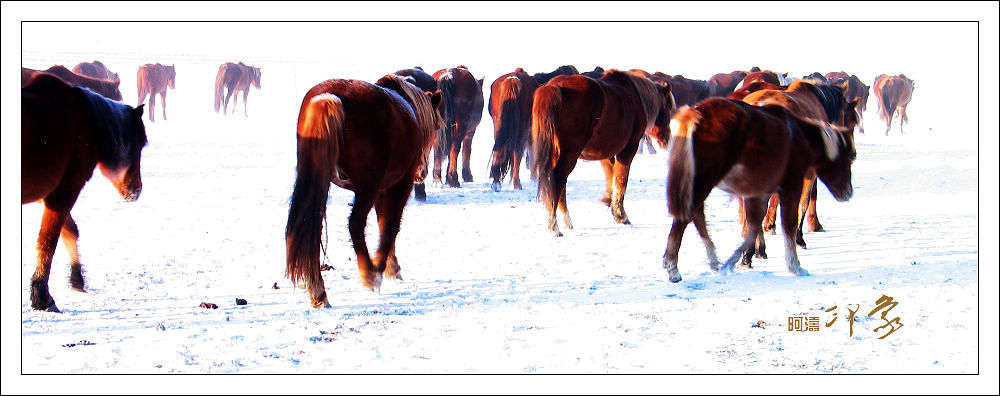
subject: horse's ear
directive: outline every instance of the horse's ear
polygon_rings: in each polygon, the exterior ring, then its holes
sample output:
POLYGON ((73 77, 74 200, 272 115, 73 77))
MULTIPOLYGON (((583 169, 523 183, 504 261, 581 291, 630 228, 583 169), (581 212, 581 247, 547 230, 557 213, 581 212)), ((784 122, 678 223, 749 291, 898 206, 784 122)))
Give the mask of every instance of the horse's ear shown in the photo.
POLYGON ((477 81, 480 87, 482 87, 484 83, 485 77, 482 78, 478 80, 477 81))
POLYGON ((424 71, 422 70, 425 70, 421 68, 423 67, 417 66, 413 67, 418 70, 424 71))
POLYGON ((144 110, 144 108, 145 104, 140 104, 140 105, 136 107, 134 112, 137 118, 141 120, 144 110))
POLYGON ((671 87, 670 83, 666 82, 662 83, 658 83, 660 86, 665 96, 670 94, 671 92, 671 87))
POLYGON ((431 101, 432 107, 433 108, 437 109, 442 101, 442 92, 441 90, 437 90, 432 93, 433 92, 425 92, 425 94, 429 97, 431 101))

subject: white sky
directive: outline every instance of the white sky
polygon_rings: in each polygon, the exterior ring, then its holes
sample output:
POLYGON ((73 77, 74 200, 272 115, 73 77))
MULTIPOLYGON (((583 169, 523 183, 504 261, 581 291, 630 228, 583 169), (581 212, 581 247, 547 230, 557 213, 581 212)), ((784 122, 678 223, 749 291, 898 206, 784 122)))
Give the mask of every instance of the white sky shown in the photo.
MULTIPOLYGON (((983 221, 996 222, 997 139, 996 101, 998 3, 787 3, 783 2, 641 3, 416 3, 337 4, 325 3, 106 3, 2 2, 2 22, 3 261, 7 266, 19 260, 15 254, 16 174, 18 167, 15 77, 19 66, 42 69, 58 63, 71 67, 81 61, 99 59, 123 76, 123 84, 134 84, 134 68, 114 68, 114 64, 145 56, 152 62, 179 64, 179 86, 183 86, 183 63, 213 64, 238 60, 261 66, 294 64, 303 70, 311 66, 317 82, 326 78, 355 78, 371 81, 388 72, 421 64, 428 71, 464 64, 489 82, 519 66, 534 74, 568 63, 585 72, 597 65, 607 68, 638 68, 705 79, 715 73, 759 66, 797 76, 841 70, 858 75, 869 85, 876 75, 904 73, 916 81, 917 88, 944 93, 939 110, 954 117, 975 117, 974 97, 979 93, 980 180, 984 181, 980 208, 988 207, 983 221), (218 21, 263 20, 449 21, 466 20, 519 21, 592 20, 629 22, 439 22, 239 23, 218 21), (873 22, 632 22, 639 19, 683 21, 726 20, 753 21, 815 20, 873 22), (216 22, 112 22, 143 20, 216 22), (893 22, 917 20, 981 22, 893 22), (101 22, 23 22, 68 20, 101 22)), ((6 288, 3 293, 4 340, 17 336, 18 327, 11 322, 21 308, 19 288, 6 288)), ((983 263, 996 264, 995 230, 983 236, 983 263)), ((16 360, 3 359, 3 376, 18 372, 16 360)), ((905 381, 919 390, 920 380, 908 377, 905 381)), ((128 94, 125 103, 136 104, 128 94)))

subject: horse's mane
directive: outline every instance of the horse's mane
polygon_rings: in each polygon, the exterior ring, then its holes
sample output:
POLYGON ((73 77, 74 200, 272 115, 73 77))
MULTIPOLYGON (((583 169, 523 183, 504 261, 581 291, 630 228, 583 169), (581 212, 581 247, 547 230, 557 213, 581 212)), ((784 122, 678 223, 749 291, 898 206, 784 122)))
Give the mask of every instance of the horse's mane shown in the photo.
POLYGON ((144 128, 129 128, 137 122, 130 106, 108 99, 84 87, 74 87, 73 89, 85 105, 86 110, 93 122, 93 128, 99 162, 112 169, 118 169, 128 166, 136 149, 147 145, 147 138, 144 128))
MULTIPOLYGON (((637 92, 646 115, 647 121, 645 131, 648 132, 653 126, 659 113, 661 108, 665 105, 656 84, 638 72, 623 72, 613 69, 606 72, 602 79, 613 78, 618 75, 620 75, 628 79, 635 88, 637 92)), ((674 103, 670 103, 672 110, 677 105, 674 103)))
POLYGON ((379 86, 397 92, 410 103, 416 116, 419 129, 423 135, 420 139, 422 143, 422 154, 421 158, 425 158, 431 148, 430 143, 438 130, 444 127, 444 122, 441 117, 436 115, 430 99, 424 91, 406 80, 408 77, 400 76, 393 74, 387 74, 375 83, 379 86))
POLYGON ((822 83, 821 81, 808 79, 797 80, 789 85, 788 91, 795 91, 807 89, 815 95, 822 106, 827 118, 831 123, 838 119, 837 114, 843 110, 844 104, 844 94, 840 87, 833 85, 822 83))

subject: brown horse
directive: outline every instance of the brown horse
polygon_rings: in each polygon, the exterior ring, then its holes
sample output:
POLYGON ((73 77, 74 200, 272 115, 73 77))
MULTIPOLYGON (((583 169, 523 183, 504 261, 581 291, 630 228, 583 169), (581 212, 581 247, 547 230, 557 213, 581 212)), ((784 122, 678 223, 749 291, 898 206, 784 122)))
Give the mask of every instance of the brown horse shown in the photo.
POLYGON ((502 75, 492 83, 488 110, 493 120, 494 130, 494 143, 490 168, 490 176, 493 180, 492 187, 494 191, 500 191, 502 179, 510 172, 514 190, 522 190, 519 174, 520 165, 530 138, 531 122, 531 113, 534 93, 538 86, 534 78, 519 67, 513 72, 502 75))
POLYGON ((158 93, 161 98, 161 107, 163 119, 167 119, 165 110, 166 102, 165 98, 168 86, 171 89, 175 89, 175 69, 174 65, 167 66, 157 63, 155 64, 146 64, 139 67, 137 74, 137 81, 138 103, 142 104, 149 95, 149 120, 154 123, 155 98, 158 93))
POLYGON ((580 74, 575 66, 569 65, 564 65, 559 67, 555 70, 551 72, 547 73, 536 73, 532 76, 535 79, 538 86, 541 86, 545 84, 553 78, 562 75, 575 75, 580 74))
POLYGON ((38 241, 38 255, 36 269, 31 279, 31 300, 33 309, 59 312, 47 287, 54 250, 61 234, 70 256, 71 273, 70 278, 72 289, 84 291, 84 281, 77 248, 78 228, 70 213, 84 185, 91 177, 96 166, 109 179, 126 201, 135 201, 141 192, 140 155, 146 143, 145 129, 141 118, 143 106, 136 108, 107 99, 87 89, 72 87, 57 77, 44 73, 38 73, 22 88, 21 117, 21 204, 39 201, 45 206, 38 241))
MULTIPOLYGON (((774 104, 784 107, 795 116, 833 124, 849 131, 853 139, 853 130, 857 123, 856 100, 848 102, 844 92, 847 84, 835 85, 825 84, 812 80, 796 80, 784 90, 763 90, 751 93, 742 100, 747 103, 755 105, 774 104)), ((809 224, 810 231, 816 232, 824 230, 816 214, 817 189, 815 172, 811 170, 806 173, 800 206, 800 220, 809 224)), ((777 196, 772 195, 765 219, 764 230, 774 232, 777 208, 779 201, 777 196)), ((759 257, 766 257, 764 250, 764 239, 762 233, 757 239, 758 245, 757 250, 759 257)), ((805 248, 801 225, 797 231, 796 242, 805 248)), ((751 264, 748 256, 742 264, 748 268, 751 264)), ((745 233, 748 226, 744 223, 745 233)), ((741 209, 741 216, 746 214, 741 209)))
POLYGON ((742 81, 741 86, 745 86, 756 81, 761 81, 776 85, 785 85, 783 76, 787 76, 787 72, 782 76, 775 72, 768 70, 760 70, 756 71, 752 71, 746 75, 742 81))
POLYGON ((623 208, 623 202, 630 166, 642 137, 647 134, 654 136, 662 147, 666 147, 669 136, 669 120, 675 108, 669 86, 659 85, 640 75, 610 69, 599 80, 577 75, 557 77, 535 91, 532 115, 532 129, 534 160, 533 166, 538 176, 538 198, 544 202, 548 216, 548 229, 557 236, 562 236, 556 224, 556 207, 563 211, 565 228, 572 229, 572 224, 566 204, 566 182, 578 159, 601 160, 606 175, 606 190, 602 202, 610 206, 614 219, 620 224, 631 224, 623 208))
POLYGON ((664 266, 671 282, 680 282, 681 276, 677 267, 678 253, 685 228, 692 220, 706 248, 711 270, 730 272, 741 255, 752 255, 754 238, 759 234, 768 195, 779 193, 782 209, 782 223, 785 239, 787 269, 795 275, 808 275, 800 266, 793 237, 798 226, 798 205, 805 174, 813 169, 838 201, 845 201, 852 196, 851 165, 856 156, 852 136, 825 124, 798 118, 780 106, 755 107, 736 100, 711 98, 692 108, 681 109, 671 122, 672 137, 669 149, 669 166, 667 180, 667 205, 673 220, 664 257, 664 266), (704 201, 715 187, 744 199, 750 231, 744 235, 743 242, 721 268, 705 222, 704 201))
POLYGON ((331 79, 318 84, 307 92, 302 102, 297 127, 297 168, 286 230, 287 276, 295 283, 304 282, 313 307, 329 307, 320 267, 320 252, 325 249, 322 234, 330 182, 355 192, 348 228, 356 255, 362 283, 368 289, 379 288, 383 276, 400 280, 400 269, 395 252, 395 240, 400 228, 401 218, 417 173, 442 121, 436 109, 441 101, 441 95, 426 93, 397 75, 386 75, 375 84, 354 80, 331 79), (374 205, 377 214, 379 227, 379 245, 372 259, 364 237, 368 214, 374 205))
POLYGON ((878 76, 873 84, 874 92, 879 104, 879 109, 880 117, 886 124, 886 134, 887 136, 891 128, 891 122, 896 112, 900 115, 900 133, 903 133, 903 123, 908 121, 906 114, 906 107, 911 100, 914 87, 914 81, 902 74, 895 76, 888 76, 883 74, 878 76))
POLYGON ((76 65, 72 70, 75 73, 99 79, 111 81, 120 81, 119 74, 110 71, 102 62, 96 60, 92 62, 82 62, 76 65))
POLYGON ((225 115, 227 110, 229 101, 232 96, 235 110, 231 113, 235 115, 237 98, 234 94, 243 92, 244 112, 247 118, 247 98, 251 85, 258 89, 261 89, 260 81, 261 79, 261 68, 246 65, 241 62, 237 64, 230 62, 226 62, 220 66, 217 75, 215 85, 215 97, 214 106, 217 114, 222 106, 222 114, 225 115), (223 93, 225 93, 225 97, 223 100, 223 93))
POLYGON ((708 80, 714 87, 714 91, 717 96, 722 96, 724 97, 732 93, 741 83, 748 73, 745 71, 734 71, 729 73, 719 73, 714 75, 708 80))
POLYGON ((111 81, 78 74, 60 65, 55 65, 44 71, 37 70, 21 67, 21 84, 22 89, 34 75, 40 73, 47 73, 56 76, 72 86, 79 86, 87 88, 109 99, 117 101, 121 101, 123 97, 119 89, 120 80, 115 80, 111 81))
POLYGON ((742 100, 751 93, 763 90, 783 90, 787 89, 787 86, 782 86, 769 83, 762 81, 755 81, 751 83, 743 86, 728 95, 728 99, 738 100, 742 100))
POLYGON ((481 120, 484 101, 482 90, 483 79, 477 80, 465 66, 438 70, 433 75, 442 94, 442 102, 440 111, 445 123, 443 134, 435 146, 433 178, 436 184, 441 184, 441 167, 445 154, 449 159, 445 182, 451 187, 461 187, 458 178, 458 155, 462 153, 462 178, 464 182, 472 182, 473 178, 470 168, 471 144, 477 127, 481 120))
POLYGON ((847 80, 847 87, 845 94, 848 100, 859 100, 856 110, 858 114, 858 132, 864 135, 863 113, 866 109, 869 95, 870 86, 865 85, 860 78, 855 75, 849 75, 844 72, 829 72, 824 77, 827 82, 835 84, 840 84, 847 80))
MULTIPOLYGON (((415 66, 414 68, 397 70, 394 74, 403 77, 408 82, 429 93, 439 92, 437 89, 437 83, 432 75, 427 73, 419 66, 415 66)), ((425 180, 428 173, 429 158, 425 157, 422 165, 415 179, 414 186, 414 198, 418 201, 424 202, 427 198, 425 180)), ((440 128, 434 139, 434 145, 444 132, 444 128, 440 128)), ((429 156, 429 150, 425 155, 429 156)))

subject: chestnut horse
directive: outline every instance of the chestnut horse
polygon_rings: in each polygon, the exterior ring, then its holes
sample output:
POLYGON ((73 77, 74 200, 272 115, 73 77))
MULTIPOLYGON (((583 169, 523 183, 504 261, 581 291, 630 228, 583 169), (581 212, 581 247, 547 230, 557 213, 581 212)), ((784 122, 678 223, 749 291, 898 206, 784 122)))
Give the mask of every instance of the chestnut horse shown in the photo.
POLYGON ((76 65, 72 70, 75 73, 99 79, 111 81, 120 81, 119 74, 110 71, 102 62, 96 60, 92 62, 82 62, 76 65))
POLYGON ((165 110, 166 102, 165 98, 168 86, 171 89, 175 89, 175 70, 174 65, 167 66, 157 63, 155 64, 146 64, 139 67, 137 74, 137 81, 138 103, 143 104, 148 94, 149 97, 149 120, 154 123, 155 98, 158 93, 161 98, 161 107, 163 119, 167 119, 165 110))
POLYGON ((824 75, 825 80, 830 83, 837 84, 847 81, 847 87, 845 93, 848 100, 858 99, 859 102, 856 108, 858 115, 858 123, 857 127, 859 133, 864 134, 863 117, 863 113, 866 109, 869 95, 870 86, 865 85, 860 78, 855 75, 849 75, 844 72, 831 72, 824 75))
POLYGON ((520 67, 513 72, 502 75, 492 83, 488 110, 493 120, 494 130, 494 142, 489 175, 493 179, 492 186, 493 191, 500 191, 502 179, 509 173, 515 190, 522 190, 519 174, 520 165, 530 138, 531 114, 534 93, 538 86, 534 78, 520 67))
POLYGON ((21 115, 21 204, 40 201, 44 207, 37 248, 38 252, 36 269, 31 279, 31 300, 33 309, 59 312, 49 291, 48 282, 53 256, 60 234, 70 256, 71 275, 70 280, 72 289, 84 292, 84 280, 77 247, 79 231, 70 213, 84 185, 91 177, 96 166, 109 179, 126 201, 136 201, 141 191, 140 154, 147 141, 142 117, 143 105, 136 108, 105 98, 87 89, 71 86, 57 77, 44 73, 38 73, 22 88, 21 115))
POLYGON ((714 75, 708 80, 714 87, 715 95, 724 97, 732 93, 741 83, 748 73, 745 71, 734 71, 729 73, 718 73, 714 75))
POLYGON ((887 136, 891 128, 891 122, 896 112, 900 117, 900 133, 903 133, 903 123, 908 121, 906 114, 906 107, 911 100, 914 87, 914 81, 902 74, 895 76, 888 76, 883 74, 877 77, 874 83, 874 93, 878 101, 880 117, 886 124, 886 134, 887 136))
POLYGON ((763 90, 783 90, 787 89, 787 86, 776 85, 762 81, 755 81, 751 83, 743 86, 728 95, 728 99, 738 100, 742 100, 751 93, 763 90))
MULTIPOLYGON (((848 102, 844 93, 847 84, 836 85, 824 84, 814 80, 796 80, 784 90, 763 90, 751 93, 742 100, 747 103, 755 105, 774 104, 784 107, 797 117, 811 119, 845 128, 850 133, 853 141, 853 130, 857 123, 856 100, 848 102)), ((823 230, 816 212, 817 189, 815 172, 811 171, 806 172, 799 210, 800 220, 809 224, 810 231, 818 232, 823 230)), ((765 219, 764 230, 774 232, 776 212, 779 200, 775 194, 771 198, 765 219)), ((757 256, 766 258, 763 234, 758 236, 757 256)), ((801 225, 797 231, 796 240, 799 245, 805 247, 801 225)), ((748 255, 742 264, 746 267, 750 267, 752 261, 748 255)), ((746 222, 744 224, 744 232, 748 230, 746 222)), ((741 210, 741 217, 746 213, 741 210)))
POLYGON ((395 240, 400 228, 401 218, 417 173, 433 141, 435 132, 442 122, 436 110, 441 101, 441 94, 427 94, 398 75, 383 76, 376 84, 355 80, 331 79, 317 84, 307 92, 301 104, 297 130, 297 168, 286 230, 286 274, 295 284, 304 283, 313 307, 329 307, 320 267, 320 252, 326 248, 322 235, 330 183, 355 192, 348 228, 355 252, 363 286, 371 290, 379 288, 383 276, 400 280, 400 269, 395 253, 395 240), (374 205, 379 225, 379 245, 372 259, 364 237, 368 214, 374 205))
POLYGON ((536 90, 532 112, 532 130, 535 170, 538 177, 538 198, 544 202, 548 216, 548 229, 557 236, 563 236, 556 224, 556 207, 563 211, 565 228, 573 229, 566 202, 566 181, 580 158, 587 160, 602 160, 606 181, 606 190, 602 202, 609 206, 615 220, 622 224, 631 224, 623 208, 623 199, 627 184, 630 166, 642 137, 648 134, 654 136, 662 147, 666 147, 669 136, 669 120, 675 108, 669 86, 659 85, 640 75, 610 69, 599 80, 577 75, 556 77, 536 90))
POLYGON ((755 236, 759 235, 768 196, 776 192, 780 196, 787 268, 794 275, 808 275, 798 261, 794 237, 798 224, 798 206, 805 174, 813 169, 838 201, 846 201, 852 196, 851 165, 856 155, 852 136, 820 122, 797 118, 780 106, 768 105, 758 107, 734 100, 712 97, 692 108, 681 109, 671 122, 672 137, 669 149, 669 166, 667 180, 667 208, 673 217, 663 264, 672 283, 682 279, 677 267, 678 253, 685 228, 692 220, 706 248, 711 270, 730 272, 741 255, 752 253, 755 236), (704 202, 714 187, 744 199, 749 230, 738 248, 721 267, 705 223, 704 202))
POLYGON ((233 95, 242 91, 243 95, 244 109, 245 118, 247 115, 247 98, 251 85, 260 90, 261 68, 246 65, 241 62, 237 64, 230 62, 226 62, 220 66, 217 75, 215 85, 215 99, 214 104, 215 112, 218 113, 220 109, 220 104, 222 107, 222 114, 225 115, 227 110, 229 101, 232 96, 234 107, 232 114, 235 115, 237 96, 233 95), (223 100, 223 93, 225 93, 225 97, 223 100))
POLYGON ((445 182, 451 187, 461 187, 458 178, 458 155, 462 153, 462 178, 464 182, 474 182, 470 167, 471 145, 477 127, 481 120, 484 103, 482 89, 483 79, 477 80, 466 67, 461 65, 457 67, 439 70, 433 74, 438 86, 442 93, 441 115, 445 123, 443 138, 438 140, 435 146, 433 178, 436 184, 441 185, 441 167, 445 154, 449 159, 445 182))
POLYGON ((121 102, 123 97, 119 89, 120 80, 115 80, 111 81, 78 74, 60 65, 55 65, 44 71, 37 70, 21 67, 21 84, 22 88, 35 74, 42 73, 47 73, 55 76, 67 83, 73 86, 79 86, 87 88, 109 99, 121 102))

